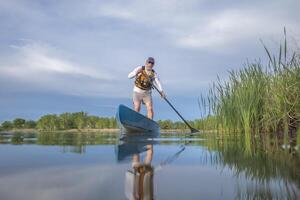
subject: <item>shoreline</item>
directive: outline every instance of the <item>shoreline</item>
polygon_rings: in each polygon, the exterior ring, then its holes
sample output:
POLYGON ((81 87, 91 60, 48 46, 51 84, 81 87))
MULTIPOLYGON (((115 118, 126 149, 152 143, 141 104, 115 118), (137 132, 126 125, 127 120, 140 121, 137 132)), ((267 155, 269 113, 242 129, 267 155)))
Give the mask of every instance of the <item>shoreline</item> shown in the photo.
MULTIPOLYGON (((73 129, 63 130, 47 131, 43 131, 36 129, 18 129, 4 130, 0 130, 0 134, 6 133, 10 134, 19 133, 35 133, 37 134, 45 132, 51 133, 51 132, 55 133, 59 132, 60 133, 97 133, 95 132, 102 133, 117 133, 121 130, 118 128, 104 128, 102 129, 73 129)), ((161 129, 161 134, 173 134, 184 133, 189 132, 189 129, 161 129)))
POLYGON ((116 132, 120 130, 121 129, 115 128, 104 128, 102 129, 71 129, 63 130, 47 131, 36 129, 17 129, 5 130, 1 130, 0 133, 11 133, 9 134, 18 133, 35 133, 52 132, 70 133, 73 132, 106 132, 116 132))

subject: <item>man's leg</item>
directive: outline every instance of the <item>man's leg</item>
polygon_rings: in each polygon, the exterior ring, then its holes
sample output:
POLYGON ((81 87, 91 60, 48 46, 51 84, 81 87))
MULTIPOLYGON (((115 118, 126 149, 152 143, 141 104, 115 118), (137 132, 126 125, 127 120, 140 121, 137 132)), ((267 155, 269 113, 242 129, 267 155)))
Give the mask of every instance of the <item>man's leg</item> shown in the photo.
POLYGON ((153 106, 152 101, 147 102, 145 103, 147 111, 147 117, 151 119, 153 119, 153 114, 154 116, 153 110, 153 106))
POLYGON ((135 92, 133 94, 133 101, 134 109, 136 112, 140 112, 141 107, 141 103, 142 99, 141 100, 140 94, 139 94, 135 92))
POLYGON ((134 110, 137 112, 140 112, 141 106, 141 102, 139 101, 133 101, 134 106, 134 110))
POLYGON ((146 93, 145 95, 144 93, 143 100, 146 106, 147 112, 147 117, 151 119, 153 119, 153 114, 154 116, 153 111, 153 106, 152 97, 151 93, 146 93))

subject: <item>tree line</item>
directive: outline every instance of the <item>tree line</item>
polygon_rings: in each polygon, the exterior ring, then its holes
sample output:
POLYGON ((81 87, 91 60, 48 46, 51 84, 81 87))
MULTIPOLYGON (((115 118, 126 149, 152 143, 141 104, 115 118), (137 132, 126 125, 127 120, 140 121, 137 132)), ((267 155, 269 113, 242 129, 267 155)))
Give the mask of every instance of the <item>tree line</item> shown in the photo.
POLYGON ((23 129, 30 128, 45 131, 67 130, 72 129, 92 129, 113 128, 117 128, 117 124, 115 118, 92 116, 94 115, 89 115, 85 112, 78 112, 72 113, 66 112, 59 115, 55 114, 48 114, 43 116, 36 121, 32 120, 26 120, 21 118, 17 118, 12 121, 4 121, 1 125, 1 130, 19 129, 23 129))
POLYGON ((1 125, 1 129, 5 130, 9 130, 14 128, 18 129, 27 128, 35 128, 36 126, 36 121, 30 120, 26 120, 21 118, 17 118, 12 121, 4 121, 1 125))
MULTIPOLYGON (((199 130, 213 130, 215 129, 216 117, 214 116, 208 116, 201 119, 190 120, 186 121, 193 127, 199 130)), ((161 129, 178 129, 182 130, 184 129, 188 129, 187 125, 183 122, 181 121, 163 120, 158 120, 159 126, 160 124, 161 129)))
MULTIPOLYGON (((0 128, 1 130, 22 129, 35 129, 43 131, 55 131, 59 130, 80 129, 93 129, 114 128, 118 128, 116 120, 114 117, 101 117, 97 116, 89 115, 85 112, 75 112, 73 113, 67 112, 58 115, 56 114, 48 114, 41 117, 36 121, 32 120, 26 120, 21 118, 17 118, 11 121, 5 121, 1 124, 0 128)), ((211 130, 214 126, 214 117, 206 117, 208 118, 194 120, 188 122, 197 129, 206 130, 211 130)), ((184 123, 180 121, 164 120, 158 120, 161 129, 186 129, 188 128, 184 123)))

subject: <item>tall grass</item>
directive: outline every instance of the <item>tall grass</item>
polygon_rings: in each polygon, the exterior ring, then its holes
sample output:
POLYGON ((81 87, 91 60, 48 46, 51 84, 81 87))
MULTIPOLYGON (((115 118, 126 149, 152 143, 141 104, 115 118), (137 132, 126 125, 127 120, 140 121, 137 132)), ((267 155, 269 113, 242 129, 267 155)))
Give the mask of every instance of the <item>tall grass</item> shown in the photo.
POLYGON ((300 126, 300 56, 295 52, 289 54, 287 47, 286 33, 284 30, 284 44, 280 46, 278 55, 272 55, 268 48, 262 42, 269 60, 268 64, 263 65, 260 61, 248 62, 242 69, 229 72, 229 76, 226 82, 219 79, 213 84, 207 97, 201 97, 201 102, 203 107, 208 107, 210 114, 217 117, 216 124, 220 133, 237 134, 244 134, 245 142, 246 146, 250 145, 251 138, 260 137, 271 134, 283 137, 286 143, 291 138, 295 138, 300 126))

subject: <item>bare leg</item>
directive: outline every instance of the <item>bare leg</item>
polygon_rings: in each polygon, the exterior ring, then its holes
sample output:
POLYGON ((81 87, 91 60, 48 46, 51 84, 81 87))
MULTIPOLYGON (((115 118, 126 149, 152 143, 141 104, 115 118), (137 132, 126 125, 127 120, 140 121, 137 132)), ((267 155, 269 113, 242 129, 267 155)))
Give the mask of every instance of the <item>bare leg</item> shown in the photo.
POLYGON ((146 156, 144 162, 145 164, 150 165, 151 165, 151 163, 153 155, 153 145, 149 144, 151 145, 147 145, 147 149, 146 156))
POLYGON ((134 110, 137 112, 140 112, 141 106, 141 101, 133 101, 134 106, 134 110))
POLYGON ((139 154, 134 154, 132 157, 132 167, 137 167, 140 163, 140 158, 139 154))
POLYGON ((147 111, 147 117, 151 119, 153 119, 153 114, 154 116, 153 109, 152 102, 148 102, 144 105, 146 105, 147 111))

